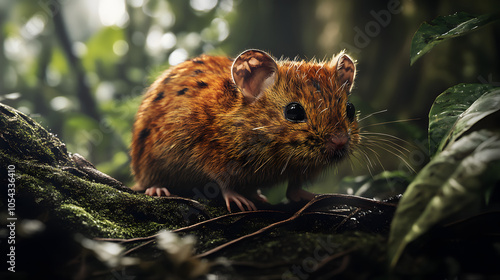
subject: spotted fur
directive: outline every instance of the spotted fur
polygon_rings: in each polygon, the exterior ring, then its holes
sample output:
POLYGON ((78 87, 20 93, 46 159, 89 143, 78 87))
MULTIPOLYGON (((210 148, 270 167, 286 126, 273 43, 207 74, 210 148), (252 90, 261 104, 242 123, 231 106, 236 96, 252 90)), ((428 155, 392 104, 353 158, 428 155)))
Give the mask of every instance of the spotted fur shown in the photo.
POLYGON ((329 61, 317 62, 277 60, 276 82, 253 101, 246 100, 231 78, 232 59, 204 55, 166 70, 150 87, 144 98, 136 117, 131 148, 132 168, 136 183, 135 189, 139 190, 154 186, 165 186, 174 193, 176 189, 187 190, 199 188, 210 182, 214 182, 224 189, 232 189, 244 194, 255 192, 258 188, 271 186, 286 180, 299 185, 306 181, 314 179, 319 173, 349 155, 360 142, 357 117, 351 122, 346 115, 346 105, 352 82, 342 84, 339 80, 338 56, 329 61), (307 117, 306 122, 294 123, 285 119, 283 110, 290 102, 298 102, 304 107, 307 117), (337 150, 330 142, 337 137, 347 137, 349 143, 337 150))

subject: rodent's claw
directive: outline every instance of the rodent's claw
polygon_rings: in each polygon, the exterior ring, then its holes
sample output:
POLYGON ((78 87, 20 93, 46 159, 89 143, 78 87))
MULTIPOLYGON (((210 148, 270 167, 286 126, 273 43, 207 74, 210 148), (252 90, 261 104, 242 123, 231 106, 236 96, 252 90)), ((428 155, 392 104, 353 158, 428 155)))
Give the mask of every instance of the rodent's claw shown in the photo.
POLYGON ((169 192, 167 188, 161 187, 151 187, 147 189, 146 188, 145 194, 151 196, 168 196, 166 197, 172 196, 170 192, 169 192))
POLYGON ((243 196, 231 190, 225 190, 223 193, 224 199, 226 203, 227 208, 229 212, 233 212, 231 210, 230 203, 233 202, 236 204, 241 211, 256 211, 257 209, 254 204, 254 203, 249 200, 243 196), (247 210, 244 209, 243 204, 247 206, 247 210))

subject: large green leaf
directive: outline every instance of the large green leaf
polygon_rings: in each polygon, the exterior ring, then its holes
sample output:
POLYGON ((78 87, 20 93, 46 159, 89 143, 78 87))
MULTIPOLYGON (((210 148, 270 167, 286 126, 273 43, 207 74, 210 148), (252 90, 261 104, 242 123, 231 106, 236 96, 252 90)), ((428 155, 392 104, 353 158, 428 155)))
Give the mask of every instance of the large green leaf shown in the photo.
POLYGON ((410 185, 401 200, 392 223, 389 245, 389 250, 391 266, 395 266, 407 245, 427 232, 433 227, 442 223, 459 219, 479 212, 485 196, 493 182, 500 180, 500 130, 494 131, 483 129, 471 133, 461 138, 446 148, 443 152, 438 155, 421 171, 410 185))
MULTIPOLYGON (((442 104, 435 104, 433 125, 441 130, 440 134, 445 136, 442 141, 441 148, 428 165, 423 168, 408 188, 401 200, 392 223, 389 244, 390 263, 394 267, 407 246, 436 226, 479 213, 494 183, 500 180, 500 124, 496 121, 500 107, 500 92, 498 88, 476 86, 484 91, 475 94, 481 96, 465 110, 464 106, 471 100, 464 101, 462 105, 450 106, 453 99, 457 104, 462 103, 458 97, 463 97, 463 92, 449 91, 447 99, 443 99, 445 95, 438 97, 442 104), (454 109, 442 112, 443 117, 439 120, 438 108, 454 109), (443 132, 445 128, 449 128, 449 132, 443 132), (439 121, 444 122, 441 127, 439 121)), ((459 85, 463 88, 472 89, 474 85, 459 85)))
MULTIPOLYGON (((431 156, 443 148, 444 144, 450 140, 452 128, 461 114, 462 114, 480 97, 491 91, 498 92, 499 89, 490 85, 478 84, 460 84, 448 89, 437 97, 429 112, 429 130, 428 134, 429 142, 429 150, 431 156)), ((484 112, 479 107, 479 112, 484 116, 489 114, 489 109, 484 112)), ((488 106, 490 101, 485 97, 486 103, 481 103, 481 106, 488 106)))
POLYGON ((478 16, 474 16, 463 12, 462 12, 451 15, 438 17, 429 23, 424 22, 419 28, 413 37, 412 42, 410 55, 411 65, 418 59, 433 48, 437 44, 448 39, 464 35, 488 24, 492 22, 500 19, 499 14, 489 14, 478 16))

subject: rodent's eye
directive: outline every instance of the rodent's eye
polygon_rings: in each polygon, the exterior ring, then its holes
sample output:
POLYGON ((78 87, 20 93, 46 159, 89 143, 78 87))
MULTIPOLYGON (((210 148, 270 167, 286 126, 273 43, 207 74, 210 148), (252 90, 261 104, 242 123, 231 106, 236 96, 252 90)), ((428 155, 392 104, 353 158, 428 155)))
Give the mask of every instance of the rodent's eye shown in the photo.
POLYGON ((352 103, 348 102, 347 101, 346 108, 346 114, 348 119, 352 122, 354 121, 355 113, 355 107, 352 103))
POLYGON ((304 122, 306 118, 306 114, 304 109, 302 105, 296 102, 292 102, 285 106, 284 114, 286 119, 293 122, 304 122))

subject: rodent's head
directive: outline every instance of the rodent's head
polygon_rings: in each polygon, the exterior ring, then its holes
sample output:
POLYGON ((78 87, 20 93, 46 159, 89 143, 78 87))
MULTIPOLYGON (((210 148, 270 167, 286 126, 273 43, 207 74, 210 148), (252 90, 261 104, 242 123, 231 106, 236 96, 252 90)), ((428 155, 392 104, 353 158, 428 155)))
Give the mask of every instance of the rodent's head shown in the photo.
POLYGON ((337 162, 349 154, 360 141, 357 117, 354 105, 348 102, 348 96, 352 88, 355 76, 355 65, 352 59, 343 52, 328 61, 320 62, 290 61, 286 60, 276 61, 268 54, 259 50, 247 50, 238 56, 233 63, 232 70, 233 81, 237 85, 244 97, 244 103, 237 114, 248 121, 244 135, 239 135, 241 143, 252 145, 252 150, 260 155, 253 164, 257 165, 264 164, 271 156, 273 164, 293 172, 320 169, 326 165, 337 162))

